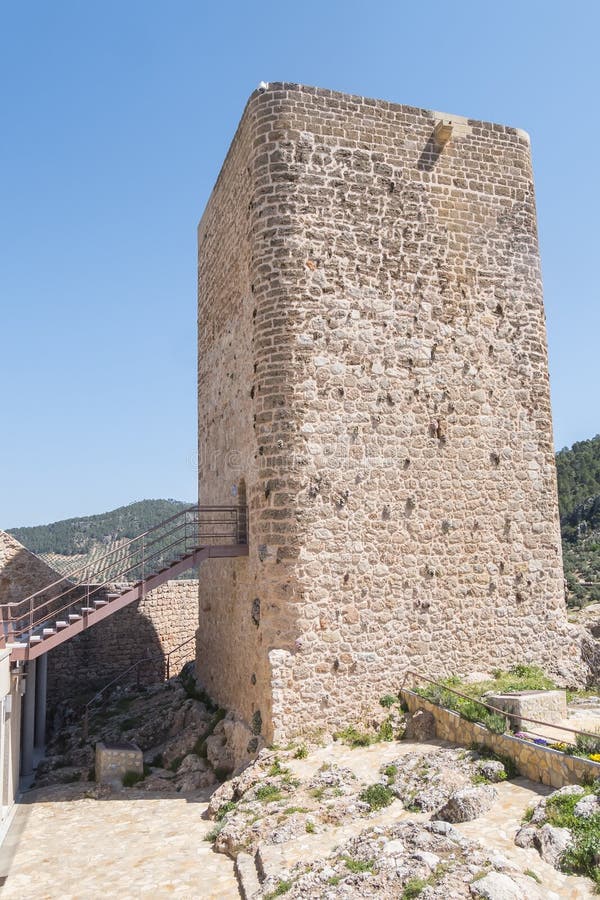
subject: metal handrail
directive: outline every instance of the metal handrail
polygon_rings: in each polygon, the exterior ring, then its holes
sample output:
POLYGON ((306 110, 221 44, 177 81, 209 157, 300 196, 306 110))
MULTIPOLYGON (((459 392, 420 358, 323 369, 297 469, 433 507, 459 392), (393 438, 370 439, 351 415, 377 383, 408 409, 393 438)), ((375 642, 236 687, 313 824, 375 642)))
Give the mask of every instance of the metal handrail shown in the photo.
POLYGON ((7 626, 7 633, 0 633, 0 641, 13 643, 26 634, 32 635, 52 619, 57 619, 68 610, 86 601, 89 606, 90 598, 136 572, 142 572, 135 585, 143 584, 150 574, 149 563, 160 571, 160 564, 177 550, 184 560, 201 547, 217 540, 236 543, 247 543, 247 509, 240 506, 203 506, 184 509, 135 537, 101 555, 91 564, 85 564, 20 601, 0 605, 0 620, 7 626), (73 580, 75 575, 84 571, 88 577, 87 583, 78 583, 73 580), (48 592, 60 585, 65 585, 64 589, 49 597, 48 592), (35 603, 37 597, 42 601, 35 603))
MULTIPOLYGON (((594 733, 568 727, 569 726, 558 725, 529 717, 521 714, 515 714, 494 706, 483 701, 469 696, 430 678, 412 670, 406 670, 401 686, 401 690, 406 690, 405 683, 407 676, 411 675, 467 700, 477 703, 491 711, 506 717, 528 722, 557 730, 585 736, 600 740, 600 733, 594 733)), ((433 703, 436 705, 434 701, 427 701, 433 703)))
POLYGON ((101 688, 86 704, 84 708, 84 717, 83 736, 86 740, 88 736, 88 722, 90 706, 103 695, 106 690, 120 681, 134 669, 138 669, 143 664, 149 662, 153 662, 158 659, 162 660, 166 660, 165 675, 162 682, 170 680, 170 656, 196 639, 195 634, 170 650, 167 654, 157 653, 141 658, 135 662, 101 688))
MULTIPOLYGON (((162 528, 169 523, 189 513, 215 512, 220 511, 235 512, 235 521, 237 525, 239 511, 245 508, 237 506, 194 506, 185 509, 164 520, 146 531, 126 541, 117 548, 113 548, 97 558, 95 562, 99 562, 116 553, 162 528)), ((54 587, 67 581, 72 580, 75 575, 89 569, 89 563, 79 566, 60 578, 24 598, 20 601, 0 605, 0 609, 23 604, 44 593, 54 587)), ((208 520, 207 524, 226 524, 219 520, 208 520)))

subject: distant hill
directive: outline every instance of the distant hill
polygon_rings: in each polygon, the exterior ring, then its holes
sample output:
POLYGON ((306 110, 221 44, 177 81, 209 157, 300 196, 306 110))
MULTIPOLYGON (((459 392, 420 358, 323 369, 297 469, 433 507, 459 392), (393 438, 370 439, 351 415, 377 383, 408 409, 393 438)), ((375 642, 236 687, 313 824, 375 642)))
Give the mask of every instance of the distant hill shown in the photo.
POLYGON ((169 499, 139 501, 102 514, 67 519, 46 525, 7 529, 17 540, 60 572, 68 572, 79 566, 92 564, 94 559, 170 517, 195 504, 169 499))
POLYGON ((576 443, 569 449, 565 448, 556 455, 559 501, 565 577, 567 585, 567 603, 572 606, 579 606, 592 601, 600 601, 600 434, 592 439, 576 443))
MULTIPOLYGON (((568 605, 575 606, 600 600, 600 435, 588 440, 579 442, 556 453, 560 518, 568 605)), ((139 501, 99 515, 67 519, 47 525, 10 529, 10 533, 29 549, 43 557, 50 565, 62 572, 70 571, 77 566, 92 563, 94 559, 193 504, 189 502, 159 499, 139 501)))

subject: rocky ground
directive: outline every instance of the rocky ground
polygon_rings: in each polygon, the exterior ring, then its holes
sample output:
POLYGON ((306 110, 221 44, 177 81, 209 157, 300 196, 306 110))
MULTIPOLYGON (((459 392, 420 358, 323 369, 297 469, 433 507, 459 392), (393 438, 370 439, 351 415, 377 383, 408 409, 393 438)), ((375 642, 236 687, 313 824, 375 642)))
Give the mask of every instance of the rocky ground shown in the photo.
POLYGON ((261 737, 251 735, 235 718, 213 704, 196 684, 192 670, 188 665, 180 676, 165 683, 146 687, 118 689, 110 697, 100 700, 91 706, 87 718, 87 736, 84 713, 64 703, 55 712, 45 760, 38 766, 33 787, 38 788, 54 784, 94 781, 95 749, 96 742, 112 743, 126 741, 134 742, 144 753, 144 778, 135 785, 137 790, 187 792, 215 788, 237 768, 246 764, 263 744, 261 737))
MULTIPOLYGON (((594 884, 585 878, 569 876, 558 871, 566 848, 573 842, 554 810, 553 794, 528 782, 513 787, 514 772, 507 761, 427 739, 426 719, 418 713, 406 723, 397 707, 385 711, 384 723, 374 723, 368 738, 352 728, 326 747, 297 744, 284 748, 267 748, 204 696, 189 672, 165 685, 120 692, 92 708, 88 739, 84 737, 81 716, 71 709, 59 710, 49 757, 38 769, 35 788, 66 784, 88 798, 107 799, 110 788, 92 785, 95 742, 133 740, 144 750, 145 777, 134 786, 118 790, 119 798, 166 796, 210 799, 197 807, 213 823, 208 834, 203 823, 201 841, 211 841, 215 852, 234 861, 244 898, 266 900, 283 895, 293 898, 350 898, 367 897, 433 900, 440 898, 482 897, 491 900, 592 897, 594 884), (533 798, 527 824, 519 829, 519 822, 533 798), (248 766, 248 758, 258 750, 258 758, 248 766)), ((554 792, 584 804, 583 814, 599 800, 590 787, 554 792)))

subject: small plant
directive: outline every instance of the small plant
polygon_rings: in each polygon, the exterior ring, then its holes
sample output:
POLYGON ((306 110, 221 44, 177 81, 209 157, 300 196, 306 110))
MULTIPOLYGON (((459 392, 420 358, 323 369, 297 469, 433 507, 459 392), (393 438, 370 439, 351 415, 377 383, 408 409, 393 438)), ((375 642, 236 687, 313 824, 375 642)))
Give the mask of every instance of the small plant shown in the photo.
POLYGON ((482 774, 475 774, 471 776, 471 783, 475 785, 486 784, 490 784, 489 779, 482 774))
POLYGON ((274 762, 269 769, 267 774, 272 777, 275 777, 281 775, 286 775, 290 774, 290 770, 286 767, 282 767, 280 761, 276 758, 274 762))
POLYGON ((376 810, 384 808, 388 806, 393 802, 394 797, 388 786, 379 783, 376 783, 364 789, 359 796, 360 800, 368 804, 372 810, 376 810))
POLYGON ((228 801, 220 805, 215 817, 218 822, 222 821, 226 815, 237 807, 237 803, 233 801, 228 801))
POLYGON ((305 807, 295 806, 289 806, 284 809, 283 812, 284 815, 291 815, 295 813, 305 813, 309 812, 309 809, 305 807))
POLYGON ((388 785, 393 783, 398 773, 398 767, 393 764, 389 764, 384 769, 384 774, 388 781, 388 785))
POLYGON ((519 775, 519 771, 515 763, 510 757, 497 753, 486 746, 482 744, 475 743, 471 745, 470 751, 476 753, 481 758, 500 762, 504 767, 507 779, 511 780, 519 775))
POLYGON ((534 807, 528 807, 525 811, 521 820, 522 824, 526 824, 530 822, 533 816, 534 812, 534 807))
POLYGON ((311 834, 315 833, 316 829, 315 825, 312 821, 307 821, 305 825, 305 828, 306 832, 311 834))
POLYGON ((380 726, 378 732, 377 739, 380 741, 389 742, 394 739, 393 727, 390 719, 386 719, 380 726))
POLYGON ((380 705, 384 708, 390 708, 397 702, 397 698, 393 695, 387 694, 381 697, 379 701, 380 705))
POLYGON ((266 784, 260 786, 256 791, 256 799, 265 802, 273 802, 282 799, 282 794, 279 788, 274 785, 266 784))
POLYGON ((421 878, 412 878, 405 884, 402 895, 402 900, 412 900, 420 895, 427 886, 428 888, 428 881, 421 878))
POLYGON ((375 861, 373 860, 362 861, 353 859, 349 857, 344 857, 344 861, 347 867, 352 873, 373 872, 375 861))
POLYGON ((308 749, 304 746, 299 746, 294 753, 294 758, 299 759, 305 759, 308 755, 308 749))
POLYGON ((528 868, 524 870, 524 874, 531 878, 539 884, 543 883, 540 877, 536 872, 531 869, 528 868))
POLYGON ((123 775, 122 779, 122 783, 124 787, 132 787, 143 779, 144 775, 135 771, 129 770, 123 775))
POLYGON ((597 738, 581 734, 576 734, 576 748, 575 753, 578 755, 592 757, 600 754, 600 733, 597 738))
POLYGON ((370 746, 373 742, 373 737, 365 732, 360 732, 353 726, 348 726, 348 727, 334 734, 334 739, 339 740, 349 745, 353 748, 370 746))
POLYGON ((206 834, 204 838, 205 841, 213 843, 215 842, 219 834, 223 828, 225 823, 221 822, 208 832, 206 834))
POLYGON ((336 886, 340 883, 342 879, 342 875, 334 875, 336 876, 332 876, 328 879, 327 883, 332 886, 336 886))
POLYGON ((274 898, 281 896, 286 893, 290 890, 292 886, 292 882, 288 880, 280 880, 277 885, 275 889, 271 892, 265 895, 264 900, 274 900, 274 898))

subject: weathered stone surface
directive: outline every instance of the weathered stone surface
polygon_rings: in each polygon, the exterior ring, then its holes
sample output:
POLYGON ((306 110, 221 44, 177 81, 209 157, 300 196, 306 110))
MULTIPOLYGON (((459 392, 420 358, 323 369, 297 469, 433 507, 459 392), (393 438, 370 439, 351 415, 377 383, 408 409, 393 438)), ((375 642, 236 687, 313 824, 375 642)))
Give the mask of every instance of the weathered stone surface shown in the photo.
POLYGON ((433 716, 430 712, 423 710, 418 710, 411 714, 407 718, 406 723, 405 740, 423 741, 435 738, 435 721, 433 716))
POLYGON ((519 829, 516 834, 514 839, 514 843, 521 848, 528 848, 534 846, 537 833, 537 828, 524 826, 519 829))
POLYGON ((529 140, 514 128, 461 119, 441 153, 430 138, 439 117, 434 112, 285 83, 251 96, 199 228, 199 479, 201 503, 222 503, 234 490, 249 503, 250 557, 210 562, 200 582, 199 672, 210 693, 279 744, 297 732, 334 731, 377 707, 380 696, 396 690, 399 673, 409 668, 441 673, 500 667, 524 660, 567 668, 580 660, 579 638, 566 627, 544 323, 529 140))
POLYGON ((506 779, 507 775, 505 767, 502 762, 495 760, 482 760, 477 767, 481 775, 491 782, 496 783, 500 782, 506 779))
POLYGON ((586 819, 590 818, 600 812, 600 797, 595 794, 589 794, 578 801, 574 808, 574 814, 579 817, 586 819))
POLYGON ((550 864, 558 868, 562 856, 566 850, 572 843, 572 836, 569 830, 565 828, 559 828, 545 823, 536 834, 535 844, 542 858, 550 864))
POLYGON ((472 896, 484 898, 487 900, 526 900, 531 897, 535 896, 539 896, 538 892, 528 891, 524 890, 523 884, 518 884, 511 878, 503 873, 495 872, 491 872, 482 878, 471 884, 470 889, 472 896))
POLYGON ((443 808, 438 811, 437 817, 453 823, 469 821, 476 818, 491 808, 498 795, 494 788, 488 785, 477 785, 463 788, 453 793, 443 808))

